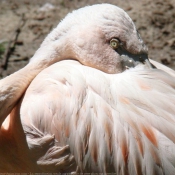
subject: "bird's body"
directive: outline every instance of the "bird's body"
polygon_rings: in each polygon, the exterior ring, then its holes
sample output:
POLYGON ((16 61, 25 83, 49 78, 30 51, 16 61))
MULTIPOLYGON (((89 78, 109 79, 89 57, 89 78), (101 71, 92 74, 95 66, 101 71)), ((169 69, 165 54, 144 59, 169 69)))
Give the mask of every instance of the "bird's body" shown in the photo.
MULTIPOLYGON (((107 4, 102 4, 83 8, 68 15, 46 38, 27 66, 21 71, 11 76, 16 80, 10 83, 10 76, 1 82, 0 104, 4 104, 1 108, 0 121, 4 120, 6 114, 13 110, 2 125, 0 135, 0 145, 5 145, 5 150, 9 149, 6 145, 11 142, 16 146, 10 155, 15 155, 15 161, 9 156, 5 162, 0 157, 0 172, 6 172, 9 166, 12 173, 19 169, 18 164, 24 160, 24 165, 20 172, 26 171, 57 172, 90 172, 107 173, 114 172, 118 175, 175 175, 175 112, 174 108, 175 102, 175 72, 153 61, 149 63, 147 49, 129 16, 120 8, 107 4), (18 82, 24 82, 21 90, 18 82), (13 83, 15 88, 9 89, 13 83), (23 98, 17 103, 23 93, 23 98), (22 127, 19 119, 20 117, 22 122, 22 127), (21 136, 23 138, 18 145, 21 136)), ((5 156, 4 151, 0 148, 0 156, 5 156)))
MULTIPOLYGON (((75 61, 62 61, 48 68, 38 75, 28 88, 21 105, 21 112, 22 122, 24 126, 28 126, 32 131, 38 130, 46 135, 54 135, 57 141, 56 145, 61 146, 70 145, 70 153, 75 156, 76 163, 81 172, 115 172, 118 174, 160 174, 174 175, 175 170, 174 165, 175 159, 175 135, 175 131, 174 127, 175 123, 175 111, 173 107, 175 103, 175 92, 174 88, 175 82, 171 76, 160 70, 154 69, 150 70, 146 70, 142 67, 128 70, 120 74, 107 74, 99 70, 82 65, 75 61)), ((31 136, 35 137, 35 133, 31 136)))

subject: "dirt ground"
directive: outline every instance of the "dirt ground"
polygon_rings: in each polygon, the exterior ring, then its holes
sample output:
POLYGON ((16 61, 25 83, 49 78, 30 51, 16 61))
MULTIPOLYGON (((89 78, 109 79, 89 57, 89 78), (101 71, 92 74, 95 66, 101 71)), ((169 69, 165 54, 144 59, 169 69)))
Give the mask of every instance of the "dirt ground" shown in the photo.
POLYGON ((88 5, 100 3, 110 3, 118 6, 124 9, 128 13, 135 23, 143 39, 148 46, 149 50, 149 57, 166 65, 174 69, 175 69, 175 0, 104 0, 36 0, 0 0, 0 60, 1 66, 5 65, 6 58, 10 58, 8 60, 7 70, 1 68, 0 77, 4 77, 26 65, 41 43, 46 36, 59 22, 67 13, 75 9, 88 5))

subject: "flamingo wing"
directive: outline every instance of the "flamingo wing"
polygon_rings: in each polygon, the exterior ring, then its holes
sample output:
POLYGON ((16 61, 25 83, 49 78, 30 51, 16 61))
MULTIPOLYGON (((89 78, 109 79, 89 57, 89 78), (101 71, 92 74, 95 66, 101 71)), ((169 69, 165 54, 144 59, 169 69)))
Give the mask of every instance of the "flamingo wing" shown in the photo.
POLYGON ((165 66, 162 64, 150 59, 150 62, 158 69, 160 69, 166 72, 172 76, 175 77, 175 71, 174 70, 169 68, 170 67, 165 66))
POLYGON ((175 126, 175 81, 171 75, 159 69, 145 69, 142 67, 137 67, 118 74, 108 74, 92 68, 84 66, 75 61, 66 60, 55 64, 44 70, 36 77, 27 90, 21 105, 21 119, 24 126, 37 128, 37 130, 45 135, 54 135, 56 140, 55 145, 60 146, 64 146, 68 144, 70 147, 70 154, 75 157, 76 163, 80 172, 116 172, 117 174, 162 175, 175 175, 175 126))

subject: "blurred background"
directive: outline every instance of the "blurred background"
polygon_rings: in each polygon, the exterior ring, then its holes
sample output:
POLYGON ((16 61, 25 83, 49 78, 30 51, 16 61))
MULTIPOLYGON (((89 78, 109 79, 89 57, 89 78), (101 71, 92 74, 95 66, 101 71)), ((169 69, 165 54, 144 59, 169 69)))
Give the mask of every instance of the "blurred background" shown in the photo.
POLYGON ((128 13, 135 23, 138 30, 149 49, 149 57, 170 67, 175 69, 175 0, 105 0, 0 0, 0 74, 0 78, 4 77, 12 73, 25 66, 38 48, 45 37, 59 22, 65 15, 75 9, 88 5, 100 3, 110 3, 118 6, 124 9, 128 13))

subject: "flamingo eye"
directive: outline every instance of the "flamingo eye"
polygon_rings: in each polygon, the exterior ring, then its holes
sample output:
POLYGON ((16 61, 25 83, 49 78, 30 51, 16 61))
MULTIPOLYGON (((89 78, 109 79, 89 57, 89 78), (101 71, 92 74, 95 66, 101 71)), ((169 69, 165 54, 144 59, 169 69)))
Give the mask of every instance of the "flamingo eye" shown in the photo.
POLYGON ((118 39, 114 39, 114 38, 110 40, 110 45, 113 49, 117 49, 119 46, 119 40, 118 39))

